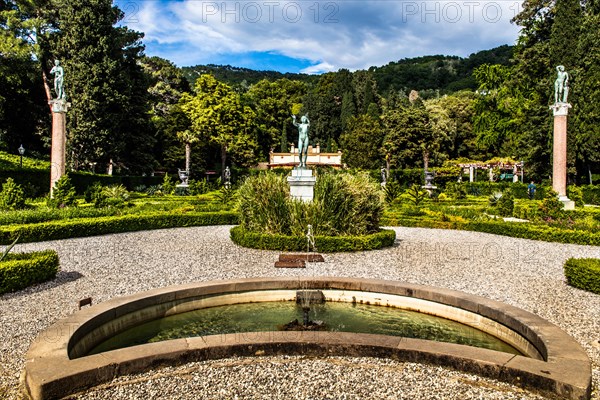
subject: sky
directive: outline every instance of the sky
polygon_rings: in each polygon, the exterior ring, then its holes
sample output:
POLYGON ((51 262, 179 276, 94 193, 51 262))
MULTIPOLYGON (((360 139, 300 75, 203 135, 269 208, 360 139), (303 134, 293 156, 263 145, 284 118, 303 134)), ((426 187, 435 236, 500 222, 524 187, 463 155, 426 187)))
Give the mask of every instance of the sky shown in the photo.
POLYGON ((520 29, 509 21, 520 11, 521 2, 516 0, 464 0, 448 1, 426 0, 221 0, 114 0, 115 4, 126 14, 121 24, 145 33, 146 55, 166 58, 181 67, 202 64, 229 65, 259 70, 316 74, 347 68, 352 71, 382 65, 405 58, 439 54, 466 57, 473 53, 506 44, 514 44, 520 29))

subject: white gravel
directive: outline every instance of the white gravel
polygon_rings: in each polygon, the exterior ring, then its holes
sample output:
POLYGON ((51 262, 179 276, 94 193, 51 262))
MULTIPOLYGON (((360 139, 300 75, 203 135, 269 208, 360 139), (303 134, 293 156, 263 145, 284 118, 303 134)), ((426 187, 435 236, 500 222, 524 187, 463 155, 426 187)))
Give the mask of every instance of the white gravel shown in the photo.
MULTIPOLYGON (((501 301, 530 311, 560 326, 582 344, 593 362, 594 399, 600 399, 600 296, 566 286, 562 270, 563 262, 570 257, 600 257, 600 247, 557 244, 471 232, 412 228, 396 228, 398 243, 392 248, 370 252, 325 255, 326 263, 312 263, 305 269, 275 269, 273 265, 279 253, 241 248, 229 241, 229 226, 173 229, 18 245, 14 251, 54 249, 59 252, 62 270, 55 280, 18 292, 0 296, 0 398, 19 399, 19 380, 27 349, 38 333, 54 322, 76 311, 79 299, 92 296, 95 304, 112 298, 164 286, 199 281, 266 276, 343 276, 398 280, 459 290, 501 301)), ((523 391, 516 387, 438 367, 385 360, 344 358, 304 359, 300 357, 268 357, 264 358, 221 360, 190 364, 177 368, 166 368, 137 376, 120 378, 113 383, 92 389, 77 398, 108 399, 192 398, 197 399, 234 398, 273 399, 293 398, 304 399, 422 398, 435 399, 541 399, 541 395, 523 391)))

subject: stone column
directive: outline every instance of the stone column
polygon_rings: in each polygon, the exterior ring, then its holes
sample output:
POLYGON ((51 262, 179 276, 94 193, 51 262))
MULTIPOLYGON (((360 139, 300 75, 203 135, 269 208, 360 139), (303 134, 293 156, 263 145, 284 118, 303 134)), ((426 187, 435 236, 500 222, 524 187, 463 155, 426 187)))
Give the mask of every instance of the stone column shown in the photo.
POLYGON ((567 197, 567 122, 568 110, 572 106, 568 103, 556 103, 550 107, 553 111, 554 119, 553 148, 553 163, 552 186, 553 190, 557 192, 560 200, 565 205, 565 209, 574 209, 574 202, 567 197))
POLYGON ((52 100, 48 103, 52 106, 52 132, 51 155, 50 188, 50 195, 52 195, 55 183, 65 174, 66 166, 66 113, 71 104, 63 100, 52 100))

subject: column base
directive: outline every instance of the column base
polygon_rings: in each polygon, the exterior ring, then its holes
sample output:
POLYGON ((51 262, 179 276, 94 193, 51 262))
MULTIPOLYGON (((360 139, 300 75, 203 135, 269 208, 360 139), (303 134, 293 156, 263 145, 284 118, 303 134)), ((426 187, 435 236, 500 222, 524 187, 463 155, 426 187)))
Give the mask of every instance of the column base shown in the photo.
POLYGON ((559 196, 559 201, 561 201, 562 202, 564 206, 564 210, 575 210, 575 202, 571 200, 566 196, 559 196))
POLYGON ((314 197, 314 186, 317 178, 312 176, 312 170, 304 168, 297 168, 292 169, 292 176, 288 176, 287 180, 290 187, 290 194, 292 198, 307 201, 312 201, 314 197))

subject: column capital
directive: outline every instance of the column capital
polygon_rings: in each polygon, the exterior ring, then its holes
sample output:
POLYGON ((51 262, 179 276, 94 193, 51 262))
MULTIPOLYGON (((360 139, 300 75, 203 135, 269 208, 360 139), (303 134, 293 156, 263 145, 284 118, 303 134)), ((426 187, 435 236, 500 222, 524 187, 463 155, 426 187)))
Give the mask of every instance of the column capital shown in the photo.
POLYGON ((549 107, 553 111, 553 115, 556 116, 567 116, 568 114, 568 110, 572 107, 570 103, 567 103, 559 102, 554 104, 549 107))
POLYGON ((72 104, 63 99, 59 99, 55 100, 51 100, 47 103, 52 107, 52 111, 55 113, 66 113, 71 105, 72 104))

